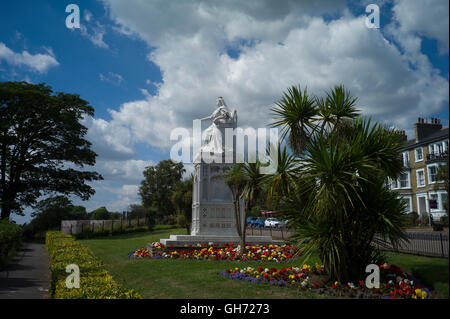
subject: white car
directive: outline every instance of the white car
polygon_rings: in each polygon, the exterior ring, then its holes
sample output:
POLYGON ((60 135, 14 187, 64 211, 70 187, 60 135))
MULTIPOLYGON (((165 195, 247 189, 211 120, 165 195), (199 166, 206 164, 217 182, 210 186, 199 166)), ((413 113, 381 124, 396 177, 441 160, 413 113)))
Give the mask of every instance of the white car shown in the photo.
POLYGON ((265 221, 265 227, 279 227, 277 226, 281 223, 280 222, 278 219, 274 218, 267 218, 265 221))

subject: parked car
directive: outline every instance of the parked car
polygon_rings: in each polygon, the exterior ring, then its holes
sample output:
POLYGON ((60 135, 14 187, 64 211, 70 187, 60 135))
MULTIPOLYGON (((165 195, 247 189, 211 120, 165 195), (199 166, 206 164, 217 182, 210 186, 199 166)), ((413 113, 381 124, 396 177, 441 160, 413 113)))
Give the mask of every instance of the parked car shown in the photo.
POLYGON ((246 222, 248 226, 253 226, 255 222, 257 219, 257 217, 255 217, 249 216, 248 218, 247 216, 246 222))
POLYGON ((283 227, 283 228, 287 227, 287 225, 289 221, 290 220, 285 219, 287 220, 284 220, 280 221, 280 223, 278 225, 279 228, 283 227))
POLYGON ((252 226, 255 227, 263 227, 265 226, 265 222, 263 218, 258 218, 253 222, 252 226))
POLYGON ((278 226, 280 222, 278 219, 274 218, 270 217, 272 218, 267 218, 265 221, 265 226, 268 227, 278 227, 278 226))

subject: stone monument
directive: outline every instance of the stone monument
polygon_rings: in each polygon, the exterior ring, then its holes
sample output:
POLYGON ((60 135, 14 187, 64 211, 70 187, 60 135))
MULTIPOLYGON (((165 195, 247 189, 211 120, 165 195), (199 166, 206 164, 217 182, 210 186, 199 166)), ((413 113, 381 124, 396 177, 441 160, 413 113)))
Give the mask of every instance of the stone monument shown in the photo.
MULTIPOLYGON (((217 101, 217 109, 208 117, 201 119, 203 121, 211 120, 212 124, 204 131, 204 144, 194 157, 194 175, 192 212, 191 235, 170 235, 170 239, 160 239, 161 243, 167 246, 173 245, 174 247, 188 245, 205 244, 222 245, 226 243, 237 245, 240 241, 236 227, 236 222, 231 192, 223 179, 223 173, 236 161, 236 144, 234 138, 231 149, 225 142, 225 128, 236 129, 237 125, 237 111, 230 112, 223 98, 219 97, 217 101)), ((255 244, 277 244, 281 242, 272 240, 271 236, 246 236, 246 243, 255 244)))

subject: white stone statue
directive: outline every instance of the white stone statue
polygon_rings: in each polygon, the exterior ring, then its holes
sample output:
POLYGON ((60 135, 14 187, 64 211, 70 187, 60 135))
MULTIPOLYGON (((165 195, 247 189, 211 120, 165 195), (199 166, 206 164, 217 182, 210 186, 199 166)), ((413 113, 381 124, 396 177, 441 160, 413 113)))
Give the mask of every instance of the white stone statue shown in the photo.
POLYGON ((218 96, 217 103, 217 108, 210 116, 200 119, 202 121, 208 120, 212 120, 213 123, 205 130, 204 135, 204 144, 196 155, 194 161, 198 162, 200 158, 202 152, 208 154, 210 153, 219 154, 223 153, 222 134, 221 130, 219 128, 220 123, 237 123, 237 111, 230 112, 227 107, 223 98, 218 96))

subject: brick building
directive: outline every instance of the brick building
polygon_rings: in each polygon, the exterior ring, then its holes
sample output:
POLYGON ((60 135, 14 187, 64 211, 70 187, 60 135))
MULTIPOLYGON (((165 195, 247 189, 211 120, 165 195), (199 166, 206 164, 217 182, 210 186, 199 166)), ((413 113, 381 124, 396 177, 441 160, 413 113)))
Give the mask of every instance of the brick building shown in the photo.
POLYGON ((405 170, 398 179, 389 181, 392 190, 396 190, 401 198, 405 200, 409 212, 417 212, 420 216, 425 212, 432 215, 435 220, 437 220, 446 213, 443 205, 446 200, 448 195, 441 181, 436 181, 436 174, 438 167, 448 161, 449 147, 449 130, 448 126, 443 129, 439 119, 433 118, 429 119, 418 118, 418 122, 414 124, 415 139, 406 140, 403 148, 402 157, 405 170))

